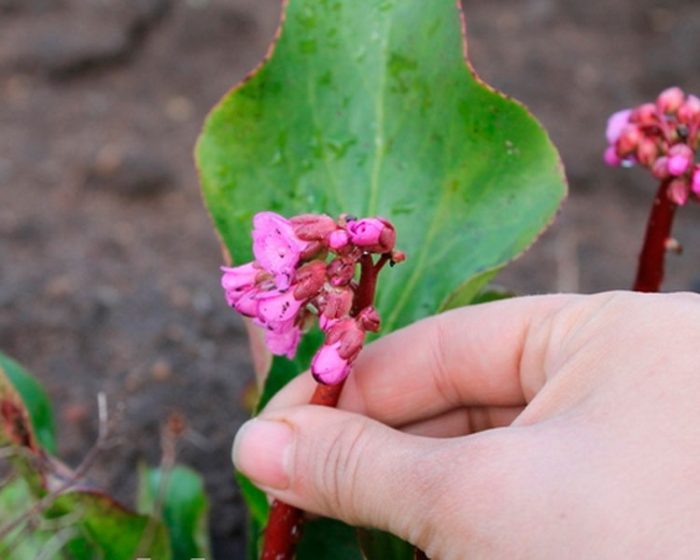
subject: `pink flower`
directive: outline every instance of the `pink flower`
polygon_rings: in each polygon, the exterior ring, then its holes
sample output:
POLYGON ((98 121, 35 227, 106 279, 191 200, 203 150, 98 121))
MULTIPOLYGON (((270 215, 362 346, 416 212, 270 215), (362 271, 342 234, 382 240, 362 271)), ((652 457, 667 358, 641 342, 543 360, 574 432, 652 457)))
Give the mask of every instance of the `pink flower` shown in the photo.
POLYGON ((691 189, 695 195, 700 196, 700 167, 696 167, 693 173, 692 178, 691 189))
POLYGON ((275 331, 282 331, 287 329, 293 323, 303 304, 303 302, 296 299, 292 290, 280 291, 282 290, 269 290, 271 291, 260 293, 257 297, 258 304, 256 316, 260 325, 275 331))
POLYGON ((334 385, 340 383, 347 377, 350 372, 351 367, 348 360, 341 357, 339 353, 341 342, 339 341, 331 345, 323 345, 316 354, 313 359, 311 365, 311 371, 313 376, 317 382, 328 385, 334 385))
POLYGON ((676 113, 683 103, 685 99, 685 94, 679 87, 672 87, 661 92, 657 99, 657 106, 661 113, 672 114, 676 113))
POLYGON ((282 331, 266 330, 265 335, 265 342, 268 349, 272 354, 279 355, 283 355, 291 359, 295 356, 296 352, 301 336, 301 329, 294 325, 291 325, 282 331))
POLYGON ((612 145, 618 140, 623 130, 629 123, 630 116, 632 113, 632 109, 624 109, 613 114, 608 120, 606 135, 608 143, 612 145))
POLYGON ((684 144, 676 144, 669 150, 668 161, 668 171, 671 176, 679 176, 684 174, 689 168, 694 156, 692 149, 684 144))
POLYGON ((679 122, 688 125, 695 123, 700 117, 700 99, 694 95, 688 95, 688 96, 685 102, 678 110, 677 117, 679 122))
POLYGON ((390 252, 394 247, 396 236, 394 228, 389 222, 381 218, 366 218, 350 221, 347 226, 347 230, 352 243, 357 246, 372 252, 383 253, 390 252))
POLYGON ((233 307, 242 296, 256 284, 256 280, 262 272, 254 263, 248 263, 243 265, 235 267, 220 267, 223 274, 221 280, 221 285, 225 291, 225 295, 229 306, 233 307))
POLYGON ((276 285, 280 289, 288 288, 291 282, 302 252, 306 249, 309 243, 300 239, 295 233, 290 221, 273 212, 259 212, 253 219, 254 229, 252 234, 253 238, 253 251, 257 261, 265 270, 274 276, 276 285))

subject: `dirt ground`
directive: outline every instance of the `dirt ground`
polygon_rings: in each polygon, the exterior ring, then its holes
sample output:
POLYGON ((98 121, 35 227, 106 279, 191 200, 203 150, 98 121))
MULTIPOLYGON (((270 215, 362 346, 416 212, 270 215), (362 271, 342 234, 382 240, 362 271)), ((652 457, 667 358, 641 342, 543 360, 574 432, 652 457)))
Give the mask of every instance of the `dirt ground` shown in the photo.
MULTIPOLYGON (((242 324, 224 305, 218 284, 219 246, 201 201, 191 151, 207 110, 261 58, 275 30, 279 7, 277 0, 0 0, 0 348, 30 368, 47 387, 57 410, 61 455, 70 463, 78 463, 96 438, 95 394, 106 390, 112 408, 123 407, 114 447, 102 456, 90 475, 128 502, 133 499, 135 466, 140 459, 155 464, 159 458, 159 428, 170 410, 182 412, 189 425, 178 458, 204 474, 212 504, 211 525, 215 558, 242 558, 243 512, 228 455, 233 434, 247 415, 240 406, 242 390, 252 375, 242 324)), ((692 0, 466 0, 471 59, 484 79, 527 104, 549 129, 563 156, 572 191, 554 227, 520 260, 501 275, 500 282, 522 293, 602 290, 629 287, 654 185, 642 172, 604 168, 600 157, 607 114, 650 98, 669 84, 700 92, 700 3, 692 0)), ((700 289, 700 210, 688 207, 682 210, 676 233, 686 250, 682 257, 669 257, 668 289, 700 289)))

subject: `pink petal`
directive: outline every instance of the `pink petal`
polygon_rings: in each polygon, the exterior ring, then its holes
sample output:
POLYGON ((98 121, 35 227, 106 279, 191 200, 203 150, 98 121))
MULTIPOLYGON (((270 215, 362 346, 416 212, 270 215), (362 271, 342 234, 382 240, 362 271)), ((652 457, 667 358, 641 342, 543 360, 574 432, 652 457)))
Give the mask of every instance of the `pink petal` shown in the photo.
POLYGON ((286 356, 291 359, 295 356, 296 352, 301 336, 301 331, 298 327, 293 326, 281 331, 275 331, 267 330, 265 334, 265 342, 268 349, 272 354, 286 356))
POLYGON ((260 294, 258 298, 257 316, 261 323, 274 329, 279 325, 290 322, 295 318, 301 307, 303 302, 296 300, 291 290, 283 292, 278 290, 273 290, 260 294))
POLYGON ((234 308, 242 315, 250 317, 255 317, 258 312, 258 303, 257 298, 260 292, 255 288, 251 288, 251 289, 243 293, 234 304, 234 308))
POLYGON ((629 122, 629 118, 632 112, 632 109, 624 109, 613 114, 608 120, 606 132, 607 140, 609 144, 614 144, 620 136, 623 130, 629 122))
POLYGON ((307 242, 302 241, 295 235, 294 230, 289 220, 272 212, 262 212, 255 215, 253 222, 254 226, 253 235, 253 251, 257 261, 264 269, 274 276, 278 288, 285 289, 290 285, 294 272, 302 251, 307 246, 307 242))
POLYGON ((257 276, 262 271, 253 263, 249 263, 236 267, 221 267, 223 274, 221 280, 221 287, 225 290, 226 298, 230 306, 233 306, 244 293, 255 285, 257 276))

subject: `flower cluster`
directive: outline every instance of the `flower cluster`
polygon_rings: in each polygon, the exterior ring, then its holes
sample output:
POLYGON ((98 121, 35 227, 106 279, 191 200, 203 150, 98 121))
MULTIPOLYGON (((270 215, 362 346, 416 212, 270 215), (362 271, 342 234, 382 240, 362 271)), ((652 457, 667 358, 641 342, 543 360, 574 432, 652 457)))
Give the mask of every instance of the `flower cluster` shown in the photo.
POLYGON ((405 256, 394 249, 396 235, 393 225, 381 217, 358 219, 343 214, 337 221, 326 215, 306 214, 287 219, 273 212, 261 212, 254 216, 253 243, 254 261, 237 267, 222 267, 222 282, 228 304, 241 314, 253 318, 254 323, 264 328, 267 348, 274 354, 294 357, 302 334, 316 315, 325 337, 324 343, 312 360, 311 370, 317 381, 326 384, 338 384, 348 375, 352 363, 363 346, 366 332, 377 332, 380 320, 375 309, 370 305, 358 310, 356 298, 359 286, 356 280, 357 264, 368 257, 374 273, 386 262, 400 262, 405 256), (371 258, 372 253, 383 255, 375 265, 371 258))
POLYGON ((700 129, 700 98, 685 94, 679 87, 672 87, 662 92, 654 103, 645 103, 633 109, 626 109, 613 114, 609 119, 606 133, 608 145, 603 158, 610 165, 632 166, 637 163, 646 167, 659 179, 668 182, 667 192, 670 199, 679 206, 685 204, 690 196, 700 199, 700 165, 694 163, 700 129))

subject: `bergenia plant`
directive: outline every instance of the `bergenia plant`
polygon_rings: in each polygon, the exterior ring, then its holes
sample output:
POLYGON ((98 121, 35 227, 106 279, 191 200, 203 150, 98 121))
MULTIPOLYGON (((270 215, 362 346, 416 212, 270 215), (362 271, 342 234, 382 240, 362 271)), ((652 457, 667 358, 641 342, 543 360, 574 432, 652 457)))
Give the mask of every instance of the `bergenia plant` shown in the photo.
MULTIPOLYGON (((388 220, 378 217, 360 219, 342 214, 337 221, 324 214, 304 214, 289 219, 272 212, 259 212, 253 219, 253 245, 254 261, 233 268, 223 267, 222 285, 228 304, 242 315, 253 319, 254 323, 264 329, 267 348, 273 354, 294 358, 302 335, 316 319, 325 336, 324 341, 311 360, 311 373, 322 386, 312 395, 311 404, 336 406, 341 387, 362 347, 367 332, 378 332, 381 319, 373 304, 378 274, 387 263, 395 264, 404 260, 404 253, 395 250, 396 233, 394 227, 388 220)), ((280 559, 293 558, 296 543, 301 534, 301 511, 275 500, 272 507, 264 539, 262 559, 280 559)))
POLYGON ((660 183, 649 218, 633 290, 645 292, 657 292, 660 288, 664 272, 664 257, 667 250, 672 249, 678 250, 678 245, 670 235, 676 208, 684 205, 690 200, 700 200, 700 165, 695 162, 700 132, 700 98, 693 95, 686 95, 679 87, 672 87, 663 91, 654 102, 645 103, 635 108, 618 111, 609 118, 606 134, 608 143, 604 156, 606 163, 612 166, 645 166, 660 183))
MULTIPOLYGON (((381 335, 440 311, 475 301, 498 271, 524 251, 551 222, 567 188, 558 155, 545 131, 523 106, 482 82, 465 59, 464 20, 456 0, 287 0, 278 36, 265 61, 213 109, 197 144, 196 155, 204 199, 219 234, 227 260, 237 265, 224 270, 223 282, 230 304, 260 327, 251 328, 261 407, 286 383, 310 369, 320 383, 314 398, 332 405, 364 341, 374 336, 381 316, 381 335), (399 247, 411 258, 375 282, 380 267, 403 257, 394 250, 394 232, 399 232, 399 247), (274 357, 260 359, 260 332, 274 357), (319 324, 302 336, 312 320, 319 324)), ((413 559, 413 548, 385 533, 360 531, 336 521, 307 519, 296 552, 296 559, 331 560, 361 558, 388 560, 413 559)), ((299 513, 275 503, 271 508, 265 495, 240 473, 236 476, 249 510, 249 558, 273 557, 259 546, 264 532, 267 542, 289 543, 299 513)))

